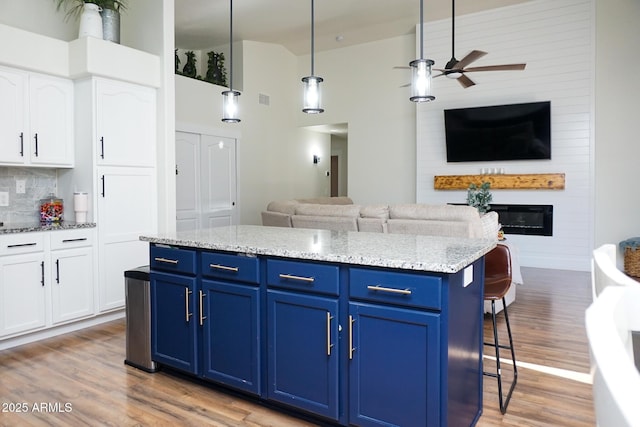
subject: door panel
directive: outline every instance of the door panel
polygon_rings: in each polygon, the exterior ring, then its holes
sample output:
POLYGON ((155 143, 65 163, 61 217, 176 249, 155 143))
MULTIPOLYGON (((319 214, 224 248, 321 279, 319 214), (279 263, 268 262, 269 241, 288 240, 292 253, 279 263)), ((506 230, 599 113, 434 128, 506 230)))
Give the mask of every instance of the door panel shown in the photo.
POLYGON ((177 231, 199 228, 200 193, 199 164, 199 147, 200 137, 198 134, 183 132, 176 132, 176 211, 177 231))

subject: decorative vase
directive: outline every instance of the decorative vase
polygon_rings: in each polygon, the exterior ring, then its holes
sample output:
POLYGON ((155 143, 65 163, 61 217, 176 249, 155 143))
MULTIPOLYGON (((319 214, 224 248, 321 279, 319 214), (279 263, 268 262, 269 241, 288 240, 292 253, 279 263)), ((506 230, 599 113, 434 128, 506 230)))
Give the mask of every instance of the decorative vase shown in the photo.
POLYGON ((85 3, 83 9, 80 19, 79 33, 79 37, 83 37, 88 36, 103 39, 103 31, 102 18, 100 14, 101 9, 98 5, 91 3, 85 3))
POLYGON ((108 9, 104 8, 101 13, 102 17, 103 35, 103 39, 109 41, 120 44, 120 13, 113 9, 108 9))

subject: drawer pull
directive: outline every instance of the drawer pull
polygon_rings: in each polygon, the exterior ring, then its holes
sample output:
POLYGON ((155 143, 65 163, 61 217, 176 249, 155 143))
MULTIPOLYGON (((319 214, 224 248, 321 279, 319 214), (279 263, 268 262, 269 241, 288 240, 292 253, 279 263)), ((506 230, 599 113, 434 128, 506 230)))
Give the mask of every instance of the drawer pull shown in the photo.
POLYGON ((379 285, 371 286, 370 284, 367 288, 367 289, 373 291, 378 291, 397 294, 406 295, 411 295, 412 291, 408 289, 400 289, 383 287, 379 285))
POLYGON ((306 277, 293 275, 285 274, 279 274, 280 279, 287 279, 300 281, 309 282, 313 282, 316 280, 312 277, 306 277))
POLYGON ((29 243, 17 244, 7 245, 7 248, 27 247, 31 246, 35 246, 38 244, 34 242, 33 243, 29 243))
POLYGON ((86 236, 85 238, 81 238, 67 239, 63 239, 62 242, 65 243, 76 242, 85 241, 87 240, 86 236))
POLYGON ((177 260, 168 259, 160 257, 156 257, 153 259, 157 262, 161 262, 176 265, 180 262, 177 260))
POLYGON ((213 269, 225 270, 226 271, 238 272, 240 268, 236 267, 231 267, 223 265, 217 264, 209 264, 209 267, 213 269))

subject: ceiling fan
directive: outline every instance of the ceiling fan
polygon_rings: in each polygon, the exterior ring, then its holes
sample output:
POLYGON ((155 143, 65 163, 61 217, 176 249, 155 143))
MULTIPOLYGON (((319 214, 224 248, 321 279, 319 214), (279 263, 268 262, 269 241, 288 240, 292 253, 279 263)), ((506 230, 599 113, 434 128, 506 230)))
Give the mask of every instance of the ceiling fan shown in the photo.
POLYGON ((455 0, 452 0, 452 56, 443 69, 434 68, 435 71, 439 71, 442 73, 432 76, 435 77, 445 76, 452 79, 457 79, 464 89, 476 84, 468 77, 464 74, 469 72, 490 71, 524 70, 526 63, 512 64, 494 65, 471 67, 466 67, 471 63, 486 55, 487 52, 476 50, 472 51, 460 60, 455 59, 455 0))

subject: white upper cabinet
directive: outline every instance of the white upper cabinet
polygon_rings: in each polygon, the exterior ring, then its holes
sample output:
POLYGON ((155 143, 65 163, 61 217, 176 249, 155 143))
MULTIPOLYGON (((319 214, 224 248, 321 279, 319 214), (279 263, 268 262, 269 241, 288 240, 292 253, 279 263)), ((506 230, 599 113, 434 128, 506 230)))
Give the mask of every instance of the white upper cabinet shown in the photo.
POLYGON ((71 80, 7 68, 0 68, 0 164, 51 167, 72 167, 74 163, 74 131, 73 84, 71 80))
POLYGON ((112 80, 96 79, 96 122, 97 164, 108 166, 155 166, 156 124, 156 93, 155 89, 112 80))

